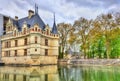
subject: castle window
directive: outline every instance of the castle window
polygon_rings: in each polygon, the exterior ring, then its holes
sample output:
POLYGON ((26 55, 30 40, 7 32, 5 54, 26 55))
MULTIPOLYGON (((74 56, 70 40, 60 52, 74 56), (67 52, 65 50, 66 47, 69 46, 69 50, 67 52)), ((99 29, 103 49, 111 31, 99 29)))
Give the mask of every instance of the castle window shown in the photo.
POLYGON ((49 34, 49 30, 47 28, 47 36, 49 34))
POLYGON ((6 42, 6 48, 8 48, 8 42, 6 42))
POLYGON ((36 36, 35 39, 35 43, 37 43, 38 38, 36 36))
POLYGON ((37 51, 37 49, 34 50, 37 51))
POLYGON ((8 27, 8 31, 10 31, 10 27, 8 27))
POLYGON ((8 47, 11 47, 11 41, 8 42, 8 47))
POLYGON ((8 51, 8 56, 10 56, 10 51, 8 51))
POLYGON ((24 45, 27 45, 27 38, 25 38, 24 41, 24 45))
POLYGON ((15 47, 19 46, 18 45, 18 40, 15 40, 15 47))
POLYGON ((24 49, 24 56, 27 56, 27 49, 24 49))
POLYGON ((35 27, 35 31, 37 31, 37 27, 35 27))
POLYGON ((17 50, 15 50, 15 56, 17 56, 17 50))
POLYGON ((7 46, 7 42, 5 42, 5 49, 7 46))
POLYGON ((45 45, 48 46, 48 39, 45 39, 45 45))
POLYGON ((40 29, 37 30, 40 32, 40 29))
POLYGON ((26 29, 25 27, 23 32, 24 32, 25 35, 26 33, 26 29))
POLYGON ((48 49, 45 49, 45 54, 47 57, 48 53, 48 49))
POLYGON ((16 31, 15 29, 14 34, 16 37, 16 31))
POLYGON ((4 57, 7 57, 8 55, 8 51, 5 51, 4 53, 4 57))
POLYGON ((34 29, 31 30, 34 31, 34 29))

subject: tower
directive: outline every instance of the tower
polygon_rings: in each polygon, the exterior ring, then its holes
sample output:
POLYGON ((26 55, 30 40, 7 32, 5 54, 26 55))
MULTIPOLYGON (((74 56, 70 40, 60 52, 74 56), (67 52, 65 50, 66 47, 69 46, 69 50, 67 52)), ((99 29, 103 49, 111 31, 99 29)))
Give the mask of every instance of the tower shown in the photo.
POLYGON ((55 18, 55 12, 54 14, 54 21, 52 31, 53 34, 58 34, 56 23, 55 18))

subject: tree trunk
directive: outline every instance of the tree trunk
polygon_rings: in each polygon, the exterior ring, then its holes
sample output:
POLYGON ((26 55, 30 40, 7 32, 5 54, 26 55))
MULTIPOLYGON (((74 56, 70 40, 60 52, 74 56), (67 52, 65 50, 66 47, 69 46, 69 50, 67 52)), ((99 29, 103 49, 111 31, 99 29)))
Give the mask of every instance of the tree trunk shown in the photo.
POLYGON ((84 48, 84 59, 86 59, 86 48, 84 48))
POLYGON ((110 46, 110 42, 108 41, 106 41, 106 51, 107 59, 111 58, 110 57, 110 50, 111 50, 110 46))

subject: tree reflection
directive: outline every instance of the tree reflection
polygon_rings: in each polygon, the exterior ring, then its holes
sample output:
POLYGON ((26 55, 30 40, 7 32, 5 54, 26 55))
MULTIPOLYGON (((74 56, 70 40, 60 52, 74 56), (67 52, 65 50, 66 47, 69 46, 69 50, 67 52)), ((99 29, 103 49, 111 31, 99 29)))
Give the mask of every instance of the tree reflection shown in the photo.
POLYGON ((120 79, 120 68, 118 67, 111 67, 107 66, 101 67, 103 66, 96 67, 98 66, 91 67, 93 66, 88 67, 90 66, 86 67, 82 67, 76 66, 77 67, 72 66, 68 67, 64 66, 66 67, 63 66, 58 68, 59 76, 59 80, 62 81, 119 81, 120 79))

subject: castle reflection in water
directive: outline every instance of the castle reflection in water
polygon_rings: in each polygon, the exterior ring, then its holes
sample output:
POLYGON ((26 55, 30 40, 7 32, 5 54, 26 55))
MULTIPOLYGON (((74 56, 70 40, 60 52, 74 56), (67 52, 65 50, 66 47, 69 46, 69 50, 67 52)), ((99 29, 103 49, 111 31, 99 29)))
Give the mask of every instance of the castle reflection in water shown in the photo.
POLYGON ((36 67, 10 67, 6 66, 4 67, 0 67, 0 81, 59 81, 58 71, 57 70, 57 66, 50 66, 36 67))
POLYGON ((120 81, 120 70, 119 66, 58 66, 57 68, 57 64, 56 66, 46 66, 38 67, 40 66, 36 67, 10 67, 6 66, 4 67, 0 67, 0 81, 120 81))

